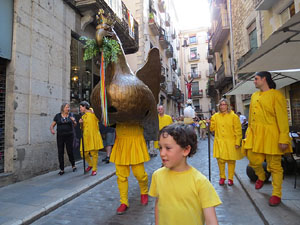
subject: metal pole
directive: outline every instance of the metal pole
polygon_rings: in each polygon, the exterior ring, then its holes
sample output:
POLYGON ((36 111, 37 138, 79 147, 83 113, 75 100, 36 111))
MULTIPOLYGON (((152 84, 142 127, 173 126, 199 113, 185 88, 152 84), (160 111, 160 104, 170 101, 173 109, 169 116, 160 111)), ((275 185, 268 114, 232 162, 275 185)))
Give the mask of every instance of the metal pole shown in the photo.
POLYGON ((83 165, 84 175, 86 173, 85 168, 85 157, 84 144, 83 133, 83 129, 81 129, 81 142, 82 146, 83 160, 83 165))
POLYGON ((211 181, 211 157, 210 159, 211 155, 211 150, 210 145, 211 147, 210 142, 210 123, 208 123, 208 158, 209 172, 209 181, 211 181))
POLYGON ((229 0, 229 11, 228 9, 229 14, 229 18, 230 34, 230 42, 231 58, 230 62, 231 68, 232 77, 233 89, 235 86, 235 70, 234 65, 235 67, 234 60, 234 50, 233 35, 232 18, 232 7, 231 7, 232 5, 231 0, 229 0))

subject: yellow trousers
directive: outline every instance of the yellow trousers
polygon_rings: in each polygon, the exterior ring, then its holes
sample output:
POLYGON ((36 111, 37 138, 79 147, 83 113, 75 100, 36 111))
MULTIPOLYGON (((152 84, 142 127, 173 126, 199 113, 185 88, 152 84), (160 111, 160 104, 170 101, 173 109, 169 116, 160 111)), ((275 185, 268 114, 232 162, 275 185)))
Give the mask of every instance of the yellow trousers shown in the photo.
POLYGON ((272 179, 272 185, 273 187, 272 196, 276 196, 281 198, 282 194, 283 169, 281 165, 281 155, 272 155, 259 153, 255 153, 250 150, 247 151, 247 156, 249 160, 249 166, 253 168, 255 172, 255 173, 258 177, 258 179, 263 181, 266 179, 265 174, 265 172, 262 165, 265 159, 267 163, 267 170, 271 173, 272 179))
MULTIPOLYGON (((93 150, 91 151, 85 151, 85 159, 89 166, 92 166, 92 171, 97 171, 98 155, 98 150, 93 150)), ((81 151, 80 151, 82 159, 83 157, 83 152, 81 151)))
POLYGON ((226 179, 225 170, 225 163, 229 164, 228 165, 228 179, 229 179, 233 180, 235 169, 235 165, 236 161, 234 160, 225 160, 218 158, 217 160, 219 168, 220 176, 220 178, 226 179))
POLYGON ((139 163, 141 164, 134 165, 119 165, 115 164, 116 168, 117 181, 120 194, 120 200, 121 204, 125 204, 129 207, 128 198, 128 178, 130 174, 130 166, 134 175, 138 181, 140 188, 140 193, 143 194, 148 194, 148 176, 144 168, 144 163, 139 163))

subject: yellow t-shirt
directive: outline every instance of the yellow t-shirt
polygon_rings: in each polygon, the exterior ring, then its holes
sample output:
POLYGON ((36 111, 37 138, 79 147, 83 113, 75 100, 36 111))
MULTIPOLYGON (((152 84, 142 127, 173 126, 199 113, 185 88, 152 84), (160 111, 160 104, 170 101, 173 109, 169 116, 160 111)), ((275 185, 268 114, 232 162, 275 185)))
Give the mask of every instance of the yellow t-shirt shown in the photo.
POLYGON ((200 225, 204 224, 205 219, 203 213, 204 208, 214 207, 222 203, 212 185, 204 175, 193 167, 190 167, 187 171, 177 172, 171 170, 165 167, 163 167, 155 171, 153 175, 149 193, 150 196, 158 198, 158 211, 159 225, 173 225, 177 224, 200 225))
POLYGON ((200 128, 205 129, 206 127, 206 121, 204 120, 200 120, 199 122, 200 128))
MULTIPOLYGON (((165 116, 160 116, 158 113, 159 126, 159 130, 160 130, 166 126, 167 126, 173 123, 171 116, 170 116, 166 114, 163 115, 165 116)), ((158 141, 155 141, 154 144, 154 148, 159 149, 158 141)))
POLYGON ((159 130, 160 130, 164 127, 169 125, 173 123, 171 116, 170 116, 166 114, 163 115, 165 116, 160 116, 158 113, 159 125, 159 130))

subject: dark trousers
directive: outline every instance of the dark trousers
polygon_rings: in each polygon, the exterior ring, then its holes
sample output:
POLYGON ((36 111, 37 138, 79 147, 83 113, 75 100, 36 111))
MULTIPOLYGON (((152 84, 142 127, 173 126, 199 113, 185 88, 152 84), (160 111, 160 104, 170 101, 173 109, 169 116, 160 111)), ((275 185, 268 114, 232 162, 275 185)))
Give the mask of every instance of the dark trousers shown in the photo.
POLYGON ((60 170, 64 170, 64 148, 66 144, 66 148, 69 160, 72 166, 75 166, 75 162, 73 152, 73 134, 69 134, 71 135, 57 135, 57 139, 58 155, 59 164, 60 170))

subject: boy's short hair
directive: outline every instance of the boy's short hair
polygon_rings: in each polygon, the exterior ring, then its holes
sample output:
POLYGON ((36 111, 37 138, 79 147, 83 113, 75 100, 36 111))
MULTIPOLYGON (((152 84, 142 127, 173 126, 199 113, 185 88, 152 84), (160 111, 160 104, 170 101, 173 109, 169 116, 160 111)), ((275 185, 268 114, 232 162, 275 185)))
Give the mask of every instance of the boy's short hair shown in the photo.
POLYGON ((192 147, 188 156, 189 157, 193 156, 196 153, 197 149, 197 136, 195 132, 193 127, 190 125, 180 124, 176 123, 165 127, 161 130, 159 132, 158 138, 160 138, 160 136, 167 137, 167 135, 168 135, 172 136, 176 143, 183 148, 187 147, 189 145, 192 147))

